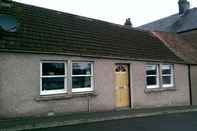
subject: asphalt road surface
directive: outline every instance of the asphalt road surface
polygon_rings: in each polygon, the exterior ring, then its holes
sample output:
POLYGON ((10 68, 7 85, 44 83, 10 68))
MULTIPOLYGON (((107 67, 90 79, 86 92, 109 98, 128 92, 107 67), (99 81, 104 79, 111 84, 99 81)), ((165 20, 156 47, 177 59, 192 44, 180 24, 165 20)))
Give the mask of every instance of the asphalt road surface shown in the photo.
POLYGON ((152 116, 154 117, 136 118, 130 119, 118 120, 110 121, 100 122, 88 124, 84 124, 72 126, 59 127, 53 128, 44 129, 34 130, 32 131, 197 131, 197 112, 189 112, 191 113, 172 114, 168 115, 152 116))

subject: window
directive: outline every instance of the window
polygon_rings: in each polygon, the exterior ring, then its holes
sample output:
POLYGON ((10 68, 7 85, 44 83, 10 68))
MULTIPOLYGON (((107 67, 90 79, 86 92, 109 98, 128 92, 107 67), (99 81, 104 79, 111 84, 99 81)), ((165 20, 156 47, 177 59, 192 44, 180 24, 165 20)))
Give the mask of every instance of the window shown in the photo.
POLYGON ((147 88, 158 88, 159 86, 159 78, 158 73, 159 75, 158 70, 158 65, 147 65, 145 66, 146 72, 146 82, 147 88))
POLYGON ((145 66, 146 74, 146 84, 147 88, 159 88, 172 87, 174 86, 174 82, 173 65, 169 64, 149 64, 151 65, 147 65, 145 66))
POLYGON ((162 86, 165 87, 172 87, 173 85, 173 66, 171 65, 163 65, 161 66, 162 70, 162 86))
POLYGON ((93 86, 94 82, 93 77, 93 63, 91 62, 68 62, 71 65, 67 66, 67 62, 66 63, 63 61, 45 61, 40 63, 40 95, 44 95, 59 94, 69 92, 84 92, 93 91, 93 86), (73 86, 69 88, 68 89, 67 85, 68 81, 69 83, 68 85, 73 86), (69 68, 69 73, 67 73, 67 71, 69 68))
POLYGON ((73 62, 72 65, 72 91, 75 92, 88 91, 92 91, 93 89, 93 64, 89 62, 73 62))
POLYGON ((64 62, 41 62, 41 68, 40 85, 40 94, 43 95, 56 94, 65 93, 66 91, 67 80, 66 65, 64 62))

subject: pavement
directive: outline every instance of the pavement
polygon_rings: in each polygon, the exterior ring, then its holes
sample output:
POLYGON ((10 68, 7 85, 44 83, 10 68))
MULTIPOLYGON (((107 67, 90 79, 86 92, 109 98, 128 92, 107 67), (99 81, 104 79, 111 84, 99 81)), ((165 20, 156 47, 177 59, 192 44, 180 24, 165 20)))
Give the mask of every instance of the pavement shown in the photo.
POLYGON ((46 128, 50 128, 75 125, 83 124, 87 124, 91 123, 108 121, 117 120, 121 120, 131 118, 140 118, 152 116, 164 115, 180 113, 193 112, 197 112, 197 106, 181 106, 177 107, 168 107, 158 108, 140 109, 130 110, 132 109, 115 111, 99 112, 93 112, 89 113, 89 112, 78 113, 68 114, 64 114, 56 116, 40 117, 28 117, 18 118, 0 119, 0 131, 9 131, 26 130, 41 129, 46 128))
POLYGON ((131 118, 116 120, 97 122, 82 124, 67 126, 56 127, 50 128, 45 128, 30 130, 33 131, 197 131, 197 112, 189 112, 185 113, 175 113, 163 115, 159 115, 146 117, 135 118, 131 118))

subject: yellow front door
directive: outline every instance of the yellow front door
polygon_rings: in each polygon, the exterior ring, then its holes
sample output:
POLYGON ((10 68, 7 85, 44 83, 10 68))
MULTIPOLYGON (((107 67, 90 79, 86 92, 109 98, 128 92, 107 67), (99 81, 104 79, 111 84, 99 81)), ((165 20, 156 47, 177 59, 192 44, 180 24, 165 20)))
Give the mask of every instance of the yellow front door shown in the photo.
POLYGON ((116 64, 115 67, 115 80, 116 88, 115 86, 116 92, 116 106, 117 108, 128 107, 129 105, 129 78, 128 69, 128 65, 124 64, 116 64))

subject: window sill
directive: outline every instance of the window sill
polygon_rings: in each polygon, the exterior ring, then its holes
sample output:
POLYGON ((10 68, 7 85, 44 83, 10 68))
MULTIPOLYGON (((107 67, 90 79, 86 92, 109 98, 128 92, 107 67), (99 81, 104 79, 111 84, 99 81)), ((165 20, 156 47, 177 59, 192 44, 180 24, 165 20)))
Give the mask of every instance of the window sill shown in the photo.
POLYGON ((144 91, 145 93, 158 92, 171 91, 176 91, 176 88, 174 87, 163 87, 161 88, 155 88, 149 89, 151 88, 148 89, 147 87, 144 91))
POLYGON ((93 97, 97 96, 97 93, 95 92, 79 92, 81 93, 66 94, 52 95, 40 96, 35 98, 34 100, 39 102, 42 101, 48 101, 59 100, 70 99, 78 97, 89 97, 87 96, 93 97))

